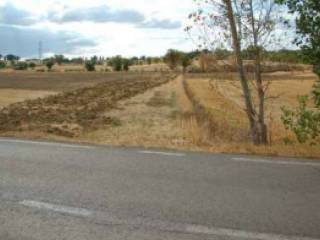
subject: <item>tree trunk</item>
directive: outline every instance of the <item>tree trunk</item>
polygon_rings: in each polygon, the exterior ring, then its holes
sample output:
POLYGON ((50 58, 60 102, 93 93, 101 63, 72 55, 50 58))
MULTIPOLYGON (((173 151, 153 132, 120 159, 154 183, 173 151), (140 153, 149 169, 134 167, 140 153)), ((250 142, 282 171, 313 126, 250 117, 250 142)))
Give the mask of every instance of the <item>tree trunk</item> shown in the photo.
POLYGON ((240 80, 245 101, 246 109, 247 116, 249 121, 252 139, 254 144, 260 144, 261 140, 258 121, 256 112, 253 105, 253 102, 250 90, 244 69, 243 60, 241 54, 241 46, 239 40, 235 19, 232 5, 231 0, 222 0, 225 4, 226 9, 226 13, 229 23, 231 30, 233 46, 237 62, 238 69, 240 80))
POLYGON ((258 29, 256 29, 253 7, 253 2, 254 1, 250 0, 250 6, 251 22, 253 37, 254 48, 255 62, 255 78, 258 95, 259 103, 258 121, 259 141, 260 144, 267 144, 268 140, 267 139, 267 127, 265 123, 265 92, 263 88, 262 80, 261 61, 261 50, 258 41, 258 29))

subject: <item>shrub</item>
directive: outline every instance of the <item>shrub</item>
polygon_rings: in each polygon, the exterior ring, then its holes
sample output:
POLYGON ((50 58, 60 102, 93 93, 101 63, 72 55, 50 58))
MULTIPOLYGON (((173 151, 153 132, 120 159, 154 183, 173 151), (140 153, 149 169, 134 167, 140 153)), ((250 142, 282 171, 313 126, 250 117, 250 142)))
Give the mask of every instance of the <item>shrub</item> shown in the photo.
POLYGON ((281 118, 286 129, 291 130, 295 135, 299 143, 304 143, 308 142, 312 145, 319 143, 320 129, 320 79, 314 85, 310 96, 301 96, 298 98, 299 102, 299 106, 294 109, 290 109, 285 107, 281 108, 283 113, 281 118), (313 100, 314 105, 312 108, 308 107, 309 100, 313 100))
POLYGON ((123 70, 125 71, 129 71, 129 67, 130 63, 128 59, 123 59, 123 70))
POLYGON ((189 55, 187 54, 183 54, 181 58, 181 64, 183 68, 183 72, 185 73, 188 67, 189 66, 191 65, 191 61, 192 61, 189 55))
POLYGON ((182 54, 181 52, 176 50, 171 49, 166 53, 165 58, 165 62, 171 70, 175 70, 181 63, 181 58, 182 54))
POLYGON ((46 64, 46 66, 49 72, 51 70, 54 65, 54 62, 50 60, 51 61, 47 61, 46 64))
POLYGON ((0 69, 7 67, 6 66, 6 65, 5 61, 0 61, 0 69))
POLYGON ((28 64, 25 62, 17 62, 17 63, 13 65, 13 69, 16 70, 24 70, 28 69, 28 64))
POLYGON ((87 71, 92 72, 90 71, 95 71, 95 62, 93 61, 86 61, 85 63, 85 67, 87 71))
POLYGON ((29 68, 34 69, 36 66, 37 65, 33 62, 32 62, 30 63, 29 64, 29 68))
POLYGON ((111 61, 112 66, 114 71, 122 71, 122 60, 121 56, 118 56, 114 57, 111 61))

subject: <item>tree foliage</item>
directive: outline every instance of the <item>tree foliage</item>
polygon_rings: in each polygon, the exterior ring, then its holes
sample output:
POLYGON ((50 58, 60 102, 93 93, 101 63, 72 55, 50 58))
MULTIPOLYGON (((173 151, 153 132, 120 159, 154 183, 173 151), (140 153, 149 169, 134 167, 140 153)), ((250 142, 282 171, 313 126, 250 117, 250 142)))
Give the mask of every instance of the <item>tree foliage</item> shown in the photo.
POLYGON ((6 62, 1 60, 0 61, 0 69, 7 67, 6 66, 6 62))
POLYGON ((27 70, 28 68, 28 64, 26 62, 22 61, 18 62, 13 65, 13 69, 16 70, 27 70))
POLYGON ((181 64, 182 52, 178 51, 179 50, 169 49, 164 58, 165 63, 166 63, 171 70, 176 70, 177 67, 181 64))
POLYGON ((28 67, 32 69, 33 70, 36 66, 37 65, 33 62, 30 62, 28 65, 28 67))
POLYGON ((49 72, 51 70, 54 65, 54 61, 50 60, 48 60, 48 62, 47 60, 45 64, 49 72))
MULTIPOLYGON (((297 45, 301 47, 305 60, 314 65, 314 72, 320 77, 320 8, 320 4, 319 0, 277 0, 278 3, 286 4, 289 9, 289 12, 293 14, 297 14, 296 23, 297 32, 298 36, 295 41, 297 45)), ((295 109, 290 109, 283 107, 283 112, 282 119, 286 128, 292 130, 300 143, 310 142, 311 144, 315 144, 319 140, 320 128, 320 79, 318 79, 314 85, 310 96, 303 96, 299 97, 299 107, 295 109), (307 103, 311 100, 313 101, 313 108, 308 107, 307 103)))
POLYGON ((64 56, 65 55, 55 55, 54 58, 55 62, 59 65, 60 65, 66 60, 64 56))
POLYGON ((95 63, 96 65, 95 61, 89 60, 85 62, 85 69, 90 72, 95 71, 95 63))

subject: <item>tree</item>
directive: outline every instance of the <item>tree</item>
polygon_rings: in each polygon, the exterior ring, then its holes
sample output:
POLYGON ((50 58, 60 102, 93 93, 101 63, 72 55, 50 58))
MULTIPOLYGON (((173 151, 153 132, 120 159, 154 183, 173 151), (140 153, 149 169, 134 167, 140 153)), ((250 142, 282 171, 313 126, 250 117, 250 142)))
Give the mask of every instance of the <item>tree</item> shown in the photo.
POLYGON ((175 70, 181 62, 181 58, 182 54, 181 52, 173 49, 169 49, 164 58, 165 63, 166 63, 171 70, 175 70))
POLYGON ((122 71, 123 67, 122 69, 122 57, 120 56, 115 56, 117 57, 113 57, 110 61, 111 67, 112 65, 113 70, 117 72, 122 71))
POLYGON ((201 48, 213 49, 217 43, 222 47, 228 48, 230 44, 234 52, 244 99, 246 108, 246 112, 250 125, 252 139, 255 144, 263 144, 267 143, 267 127, 265 123, 265 93, 268 83, 263 83, 261 68, 261 48, 270 43, 271 38, 274 42, 276 25, 279 23, 277 12, 274 7, 274 2, 270 0, 195 0, 198 3, 199 9, 188 16, 192 21, 192 25, 185 29, 192 34, 195 25, 200 43, 197 45, 201 48), (255 104, 249 80, 244 69, 243 58, 243 48, 253 45, 253 52, 255 64, 255 72, 254 85, 259 101, 255 104))
POLYGON ((51 70, 54 65, 54 61, 50 60, 49 60, 45 63, 48 70, 49 72, 51 70))
POLYGON ((83 64, 84 62, 83 58, 79 57, 77 58, 72 58, 70 61, 71 63, 76 64, 83 64))
POLYGON ((33 62, 30 62, 29 64, 29 68, 31 68, 33 70, 36 66, 37 65, 33 62))
POLYGON ((15 61, 19 61, 20 57, 12 54, 9 54, 4 57, 5 61, 7 61, 11 62, 11 66, 12 64, 13 66, 15 61))
POLYGON ((215 56, 217 60, 224 60, 228 58, 229 55, 230 57, 231 52, 226 49, 220 48, 216 48, 214 51, 214 56, 215 56))
POLYGON ((0 61, 0 69, 7 67, 6 66, 6 62, 1 60, 0 61))
POLYGON ((90 60, 85 62, 85 66, 86 70, 90 72, 95 71, 95 65, 96 65, 95 61, 90 60))
MULTIPOLYGON (((314 65, 314 71, 320 78, 320 17, 320 4, 319 0, 277 0, 278 3, 286 4, 291 14, 296 14, 296 28, 298 36, 295 40, 296 44, 301 47, 305 60, 314 65)), ((311 94, 308 96, 299 97, 299 108, 293 109, 283 108, 283 114, 282 119, 285 126, 294 132, 299 142, 303 143, 311 140, 310 144, 315 144, 320 134, 320 79, 318 79, 314 85, 311 94), (313 100, 314 108, 309 108, 306 103, 311 100, 313 100)))
POLYGON ((185 53, 183 55, 182 53, 181 60, 181 64, 183 68, 183 73, 186 73, 187 67, 191 65, 192 60, 189 54, 185 53))
POLYGON ((297 14, 296 23, 296 29, 298 35, 294 42, 299 46, 300 46, 305 57, 306 61, 307 61, 314 66, 314 72, 320 77, 320 28, 319 30, 320 22, 320 16, 319 18, 320 10, 320 4, 319 0, 277 0, 278 3, 286 4, 289 9, 289 14, 297 14))
POLYGON ((91 57, 90 61, 95 65, 98 63, 98 57, 96 56, 92 56, 94 57, 91 57))
POLYGON ((127 59, 122 59, 123 69, 125 71, 129 71, 130 61, 127 59))
POLYGON ((13 66, 14 70, 27 70, 28 66, 29 65, 25 62, 22 61, 18 62, 13 66))
POLYGON ((65 60, 65 59, 64 55, 56 55, 54 56, 55 62, 59 65, 61 65, 65 60))

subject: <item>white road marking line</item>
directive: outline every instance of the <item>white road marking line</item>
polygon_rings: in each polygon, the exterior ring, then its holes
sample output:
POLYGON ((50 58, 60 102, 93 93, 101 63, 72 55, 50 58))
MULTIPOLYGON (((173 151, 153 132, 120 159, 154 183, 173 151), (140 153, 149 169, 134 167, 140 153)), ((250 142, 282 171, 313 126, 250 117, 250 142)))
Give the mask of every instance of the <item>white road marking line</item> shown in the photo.
POLYGON ((43 202, 40 202, 28 200, 23 200, 25 201, 20 202, 20 204, 25 206, 30 207, 41 209, 44 209, 56 212, 69 214, 71 215, 88 217, 88 216, 92 215, 92 212, 86 209, 81 208, 77 208, 59 205, 51 204, 43 202))
POLYGON ((77 216, 90 217, 94 216, 96 217, 100 215, 101 219, 108 222, 110 224, 118 224, 149 228, 157 229, 162 231, 171 232, 178 232, 192 234, 200 234, 217 236, 237 238, 257 240, 320 240, 314 238, 298 236, 290 236, 277 234, 267 233, 262 233, 240 230, 224 228, 206 227, 208 226, 201 225, 178 223, 169 222, 165 221, 150 220, 138 218, 136 219, 128 219, 120 220, 112 218, 112 216, 106 212, 97 212, 91 211, 87 209, 64 206, 29 200, 24 200, 19 204, 29 207, 51 211, 66 214, 77 216))
POLYGON ((187 226, 186 227, 186 232, 196 234, 196 233, 201 234, 220 236, 227 237, 247 239, 262 240, 271 240, 269 239, 276 240, 320 240, 318 239, 306 237, 292 236, 281 235, 275 234, 261 233, 238 230, 223 228, 210 228, 205 226, 197 225, 189 225, 187 226))
POLYGON ((149 151, 139 151, 139 153, 148 154, 153 154, 162 155, 171 156, 175 156, 182 157, 186 155, 187 154, 179 153, 175 153, 165 152, 149 151))
POLYGON ((320 167, 320 161, 319 163, 313 162, 298 162, 294 160, 290 161, 282 160, 275 160, 259 159, 241 158, 232 158, 233 161, 243 162, 247 162, 264 163, 271 164, 288 165, 294 165, 311 166, 320 167))
POLYGON ((0 139, 0 142, 9 143, 17 143, 30 144, 37 145, 52 146, 61 147, 72 148, 76 148, 93 149, 97 147, 92 146, 79 145, 67 144, 63 143, 45 142, 36 141, 22 140, 4 139, 0 139))

